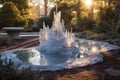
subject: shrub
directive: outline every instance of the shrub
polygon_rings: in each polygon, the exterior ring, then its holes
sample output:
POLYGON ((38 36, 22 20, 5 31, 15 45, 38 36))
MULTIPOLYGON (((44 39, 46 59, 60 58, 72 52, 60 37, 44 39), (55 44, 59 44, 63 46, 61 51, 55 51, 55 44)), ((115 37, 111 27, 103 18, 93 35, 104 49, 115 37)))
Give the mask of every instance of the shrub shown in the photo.
POLYGON ((18 26, 24 26, 25 25, 25 21, 23 17, 21 15, 20 17, 20 12, 13 2, 5 2, 1 10, 0 15, 0 26, 4 27, 5 26, 10 26, 8 27, 15 26, 17 27, 18 26))
POLYGON ((24 28, 24 31, 27 32, 31 32, 32 30, 32 28, 27 26, 27 27, 24 28))
POLYGON ((33 25, 31 26, 32 30, 33 31, 38 32, 39 30, 38 26, 37 25, 33 25))
MULTIPOLYGON (((66 24, 70 24, 73 17, 72 12, 72 10, 70 6, 66 3, 60 3, 58 7, 58 11, 62 11, 61 12, 62 15, 61 16, 63 20, 64 20, 66 24)), ((49 15, 52 19, 53 21, 53 16, 56 9, 54 6, 53 10, 52 8, 49 14, 49 15)))
MULTIPOLYGON (((13 63, 10 59, 8 63, 7 60, 8 62, 7 58, 3 61, 1 58, 1 54, 0 56, 0 80, 38 80, 36 76, 36 72, 31 70, 30 68, 26 69, 21 69, 23 70, 18 71, 13 68, 13 63)), ((39 78, 39 80, 40 80, 40 79, 39 78)))
POLYGON ((15 79, 16 73, 15 69, 12 68, 13 62, 11 62, 11 59, 8 63, 7 61, 7 57, 4 61, 3 63, 3 60, 1 58, 1 54, 0 57, 0 79, 3 80, 15 80, 16 78, 15 79))
POLYGON ((92 31, 96 33, 105 33, 107 28, 106 28, 105 24, 103 28, 103 26, 98 26, 93 28, 92 31))
POLYGON ((28 32, 35 31, 39 31, 39 29, 35 23, 36 22, 32 19, 28 19, 26 23, 27 25, 25 27, 25 31, 28 32))
POLYGON ((78 20, 77 25, 78 25, 80 29, 78 29, 82 31, 83 30, 91 30, 94 26, 95 28, 96 24, 94 20, 90 19, 85 17, 86 18, 82 18, 78 20))
POLYGON ((28 19, 27 24, 28 22, 28 27, 32 27, 30 26, 34 25, 34 20, 32 19, 28 19))
POLYGON ((43 28, 43 23, 44 21, 45 25, 51 27, 52 25, 52 19, 49 17, 43 17, 39 19, 37 24, 38 28, 43 28))
POLYGON ((8 44, 7 41, 8 43, 8 38, 4 37, 1 37, 0 35, 0 47, 6 46, 8 44))

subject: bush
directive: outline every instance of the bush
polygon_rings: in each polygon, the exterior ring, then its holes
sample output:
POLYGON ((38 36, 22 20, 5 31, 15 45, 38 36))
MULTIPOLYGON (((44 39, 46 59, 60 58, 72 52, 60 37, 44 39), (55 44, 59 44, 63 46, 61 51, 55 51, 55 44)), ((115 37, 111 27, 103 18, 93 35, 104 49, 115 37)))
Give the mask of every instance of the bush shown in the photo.
POLYGON ((24 28, 24 31, 27 32, 32 32, 32 28, 27 26, 27 27, 24 28))
POLYGON ((83 30, 92 30, 92 27, 93 29, 96 25, 96 22, 94 20, 84 17, 86 18, 80 18, 82 19, 78 20, 77 25, 78 25, 80 29, 78 29, 82 31, 83 30))
POLYGON ((105 33, 107 29, 108 30, 107 26, 108 27, 109 26, 102 24, 98 26, 97 26, 92 29, 93 32, 98 33, 105 33))
POLYGON ((28 25, 30 28, 33 24, 34 26, 34 20, 32 19, 28 19, 28 25))
MULTIPOLYGON (((61 12, 62 15, 61 16, 63 20, 64 20, 66 24, 70 24, 73 17, 72 12, 72 10, 70 6, 66 3, 60 3, 58 7, 58 11, 62 11, 61 12)), ((53 10, 52 8, 49 14, 49 15, 52 19, 53 21, 53 16, 56 9, 54 6, 53 10)))
POLYGON ((7 60, 8 62, 7 57, 4 61, 3 63, 3 60, 1 58, 1 54, 0 56, 0 80, 38 80, 36 76, 36 72, 31 70, 30 68, 26 69, 21 69, 23 70, 18 71, 13 68, 13 63, 10 59, 8 63, 7 60))
POLYGON ((25 21, 23 17, 21 15, 20 17, 20 12, 13 2, 5 2, 1 10, 0 15, 0 26, 2 27, 6 26, 10 27, 13 26, 11 27, 15 26, 18 27, 16 26, 20 26, 20 27, 25 25, 25 21))
POLYGON ((37 32, 39 31, 39 29, 37 25, 33 25, 31 26, 32 30, 32 31, 37 32))
POLYGON ((11 59, 7 64, 7 58, 3 61, 5 62, 2 61, 1 56, 0 54, 0 79, 3 80, 15 80, 16 79, 15 77, 16 75, 16 71, 12 68, 13 62, 12 64, 11 59))
POLYGON ((43 23, 44 21, 45 25, 51 27, 52 25, 52 19, 49 17, 43 17, 39 19, 37 25, 39 29, 42 28, 43 28, 43 23))
POLYGON ((0 47, 6 46, 8 43, 8 38, 4 37, 1 37, 0 35, 0 47))

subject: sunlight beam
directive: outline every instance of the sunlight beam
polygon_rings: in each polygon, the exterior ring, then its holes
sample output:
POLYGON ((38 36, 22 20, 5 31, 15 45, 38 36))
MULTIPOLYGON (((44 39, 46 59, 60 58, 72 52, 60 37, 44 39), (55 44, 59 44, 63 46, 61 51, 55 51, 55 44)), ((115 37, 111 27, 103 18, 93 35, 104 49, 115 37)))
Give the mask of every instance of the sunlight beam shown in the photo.
POLYGON ((91 6, 92 4, 92 0, 86 0, 85 2, 86 6, 91 6))

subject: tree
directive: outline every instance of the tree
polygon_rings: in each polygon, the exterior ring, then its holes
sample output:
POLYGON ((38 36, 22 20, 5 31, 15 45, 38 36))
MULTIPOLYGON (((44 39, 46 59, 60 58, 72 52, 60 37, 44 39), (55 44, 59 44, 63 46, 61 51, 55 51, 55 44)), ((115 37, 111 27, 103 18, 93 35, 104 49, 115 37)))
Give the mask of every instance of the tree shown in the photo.
POLYGON ((30 8, 28 4, 29 2, 29 0, 0 0, 3 2, 1 3, 9 2, 13 2, 19 10, 20 11, 20 15, 23 16, 23 17, 28 19, 29 17, 29 8, 30 8))
POLYGON ((78 0, 77 5, 76 3, 76 8, 75 8, 77 15, 77 23, 81 17, 81 9, 82 11, 81 7, 82 5, 80 0, 78 0))
POLYGON ((44 0, 44 4, 45 12, 45 16, 47 16, 48 10, 47 11, 48 8, 47 3, 48 5, 48 0, 44 0))
POLYGON ((120 25, 120 19, 119 21, 120 17, 120 2, 119 4, 120 0, 108 0, 106 1, 102 0, 104 3, 104 5, 101 10, 99 14, 100 19, 99 24, 99 25, 104 31, 105 32, 106 32, 117 37, 118 36, 120 36, 119 34, 120 32, 118 32, 119 30, 117 29, 120 29, 119 23, 120 25))
POLYGON ((44 11, 44 16, 47 16, 50 5, 48 4, 55 3, 56 5, 56 1, 58 1, 57 2, 61 0, 58 0, 54 1, 56 0, 44 0, 44 9, 45 13, 44 11))
POLYGON ((25 24, 25 22, 22 16, 20 16, 20 12, 13 2, 5 2, 3 5, 3 6, 0 13, 0 26, 4 27, 5 26, 24 26, 25 24))
MULTIPOLYGON (((58 11, 61 11, 62 16, 61 14, 61 16, 63 20, 65 20, 66 25, 67 24, 70 24, 73 17, 72 14, 71 16, 72 11, 71 7, 66 3, 60 3, 58 6, 58 11)), ((51 11, 49 15, 53 20, 53 15, 56 10, 55 9, 57 8, 54 7, 51 11)))

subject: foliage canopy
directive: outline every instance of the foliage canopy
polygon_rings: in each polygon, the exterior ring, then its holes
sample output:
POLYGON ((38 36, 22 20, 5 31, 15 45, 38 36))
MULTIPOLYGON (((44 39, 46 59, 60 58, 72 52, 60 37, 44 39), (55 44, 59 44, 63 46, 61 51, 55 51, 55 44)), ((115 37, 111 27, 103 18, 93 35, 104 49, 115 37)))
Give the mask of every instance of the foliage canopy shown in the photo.
POLYGON ((0 26, 4 27, 5 26, 10 26, 8 27, 13 26, 21 26, 25 25, 25 22, 23 18, 20 14, 20 12, 18 8, 17 8, 13 2, 6 2, 2 5, 4 5, 1 10, 0 15, 0 26))

